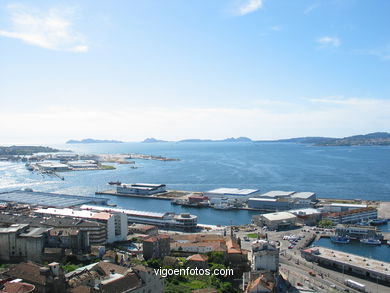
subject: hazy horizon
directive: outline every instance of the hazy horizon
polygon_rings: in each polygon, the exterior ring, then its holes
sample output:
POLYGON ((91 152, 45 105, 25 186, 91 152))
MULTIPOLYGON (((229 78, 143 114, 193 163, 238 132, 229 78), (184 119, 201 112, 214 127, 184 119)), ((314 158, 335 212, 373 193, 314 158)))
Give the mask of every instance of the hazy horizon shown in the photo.
POLYGON ((63 143, 68 140, 85 138, 141 141, 148 137, 166 140, 177 140, 189 138, 220 139, 243 136, 256 140, 263 140, 310 136, 343 137, 374 132, 389 131, 390 121, 390 74, 389 1, 323 0, 279 1, 275 0, 151 1, 56 1, 41 0, 25 3, 11 0, 0 3, 0 53, 6 58, 0 58, 0 144, 46 144, 63 143))

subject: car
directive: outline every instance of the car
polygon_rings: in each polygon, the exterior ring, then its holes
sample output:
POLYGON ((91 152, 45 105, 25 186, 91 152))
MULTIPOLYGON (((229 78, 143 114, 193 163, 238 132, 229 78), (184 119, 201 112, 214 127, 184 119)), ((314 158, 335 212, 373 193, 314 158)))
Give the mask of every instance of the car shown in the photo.
POLYGON ((297 282, 297 286, 303 287, 303 284, 299 282, 297 282))
POLYGON ((294 247, 295 246, 292 245, 288 246, 288 249, 293 249, 294 247))
POLYGON ((313 276, 314 278, 316 275, 317 274, 313 271, 309 271, 309 275, 313 276))

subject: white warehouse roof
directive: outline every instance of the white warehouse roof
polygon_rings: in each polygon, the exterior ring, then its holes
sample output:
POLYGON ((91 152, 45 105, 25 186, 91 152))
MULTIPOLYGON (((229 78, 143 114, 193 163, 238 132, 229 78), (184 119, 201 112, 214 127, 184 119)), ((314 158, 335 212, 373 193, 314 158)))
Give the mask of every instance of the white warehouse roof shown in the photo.
POLYGON ((207 193, 219 194, 224 195, 240 195, 244 196, 259 192, 259 190, 257 189, 248 189, 230 188, 218 188, 208 191, 207 193))
POLYGON ((312 192, 297 192, 293 194, 290 196, 293 198, 305 199, 308 199, 314 196, 316 194, 312 192))
POLYGON ((294 191, 269 191, 269 192, 262 194, 261 197, 288 197, 295 193, 294 191))

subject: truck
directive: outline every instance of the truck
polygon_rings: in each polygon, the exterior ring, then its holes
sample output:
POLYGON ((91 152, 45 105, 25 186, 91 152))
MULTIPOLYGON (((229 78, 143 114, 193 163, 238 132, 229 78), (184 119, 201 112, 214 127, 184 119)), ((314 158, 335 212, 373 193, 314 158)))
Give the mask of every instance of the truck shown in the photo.
POLYGON ((365 290, 366 286, 365 285, 350 279, 345 279, 345 285, 358 291, 362 292, 366 292, 365 290))

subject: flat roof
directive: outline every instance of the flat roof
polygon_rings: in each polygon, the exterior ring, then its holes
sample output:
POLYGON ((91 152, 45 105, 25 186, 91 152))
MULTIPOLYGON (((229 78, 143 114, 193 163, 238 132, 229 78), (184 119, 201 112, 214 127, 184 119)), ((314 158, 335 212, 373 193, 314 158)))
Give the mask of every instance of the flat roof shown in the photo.
POLYGON ((319 256, 328 259, 342 263, 348 265, 348 266, 353 265, 365 270, 376 272, 389 276, 390 276, 390 263, 385 262, 376 260, 366 257, 359 256, 354 254, 342 252, 337 250, 325 248, 320 246, 316 246, 311 248, 312 251, 317 250, 319 251, 319 256))
POLYGON ((66 208, 61 209, 53 208, 48 208, 44 209, 38 209, 34 210, 35 213, 46 214, 61 216, 66 216, 78 218, 82 218, 100 220, 108 220, 112 215, 108 213, 100 212, 94 212, 86 210, 77 210, 66 208))
POLYGON ((299 198, 306 199, 311 197, 315 195, 315 193, 313 192, 297 192, 291 195, 292 198, 299 198))
POLYGON ((207 193, 211 193, 225 195, 249 195, 254 193, 259 192, 259 189, 249 189, 231 188, 219 188, 208 191, 207 193))
MULTIPOLYGON (((331 203, 330 206, 334 206, 347 207, 352 207, 363 208, 368 206, 365 204, 355 204, 339 203, 331 203)), ((328 205, 330 204, 326 204, 324 205, 328 205)))
POLYGON ((278 200, 275 198, 250 198, 247 200, 255 201, 270 202, 275 202, 278 200))
POLYGON ((301 208, 303 209, 298 209, 290 210, 287 212, 294 214, 299 215, 303 215, 320 214, 321 212, 321 211, 317 209, 313 208, 301 208))
POLYGON ((132 210, 127 209, 113 208, 104 206, 86 205, 82 205, 80 208, 84 210, 107 211, 105 212, 117 212, 124 213, 131 216, 138 216, 142 217, 143 216, 148 217, 163 218, 167 213, 150 212, 146 211, 132 210))
POLYGON ((22 203, 26 204, 44 206, 57 207, 59 208, 76 206, 89 203, 96 203, 105 204, 108 200, 107 198, 95 197, 91 197, 72 195, 42 192, 28 191, 20 190, 16 190, 18 191, 2 192, 0 194, 0 201, 22 203))
POLYGON ((295 215, 289 212, 277 212, 275 213, 271 213, 263 214, 262 216, 268 220, 270 221, 283 220, 295 219, 296 217, 295 215))
POLYGON ((278 191, 270 191, 266 193, 262 194, 261 195, 261 196, 270 197, 286 197, 290 196, 296 192, 294 191, 282 191, 276 190, 278 191))

